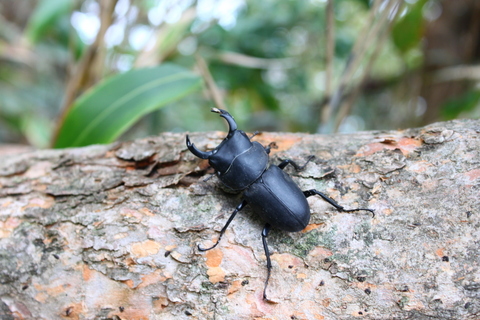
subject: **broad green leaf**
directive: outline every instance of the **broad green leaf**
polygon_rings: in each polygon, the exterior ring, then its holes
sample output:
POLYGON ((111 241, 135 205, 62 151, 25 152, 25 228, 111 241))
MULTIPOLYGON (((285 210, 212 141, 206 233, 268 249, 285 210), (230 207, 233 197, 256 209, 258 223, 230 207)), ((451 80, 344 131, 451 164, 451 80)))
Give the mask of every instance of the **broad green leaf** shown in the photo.
POLYGON ((418 45, 422 39, 424 35, 425 21, 423 15, 423 8, 428 0, 418 0, 410 9, 394 26, 392 30, 392 35, 393 41, 396 46, 400 51, 404 53, 418 45))
POLYGON ((29 40, 33 43, 38 42, 41 37, 45 35, 46 32, 54 27, 59 18, 66 14, 70 12, 73 5, 73 0, 40 0, 38 4, 29 20, 28 25, 26 29, 26 34, 29 40))
POLYGON ((200 87, 201 79, 190 71, 172 64, 164 64, 157 67, 133 70, 112 77, 97 85, 75 101, 64 121, 54 144, 55 148, 73 147, 94 144, 111 143, 143 116, 171 102, 184 96, 200 87))

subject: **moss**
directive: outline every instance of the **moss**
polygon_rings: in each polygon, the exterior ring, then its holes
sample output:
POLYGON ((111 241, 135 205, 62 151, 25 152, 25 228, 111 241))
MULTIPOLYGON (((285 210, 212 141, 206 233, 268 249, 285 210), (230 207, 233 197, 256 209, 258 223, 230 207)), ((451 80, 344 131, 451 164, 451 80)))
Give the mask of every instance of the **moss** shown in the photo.
POLYGON ((346 254, 335 254, 330 257, 330 261, 334 261, 347 264, 350 263, 351 257, 350 252, 346 254))
POLYGON ((213 286, 213 284, 209 281, 204 281, 201 283, 201 287, 203 291, 211 292, 210 291, 212 290, 213 286))
POLYGON ((294 239, 290 237, 285 237, 280 241, 290 247, 289 251, 295 255, 303 258, 307 256, 309 252, 318 246, 324 247, 330 250, 334 249, 335 245, 334 237, 337 231, 336 226, 327 232, 322 232, 316 229, 301 235, 298 239, 294 239))
POLYGON ((357 236, 358 234, 358 238, 363 240, 366 246, 370 246, 373 244, 374 236, 372 232, 371 231, 371 225, 369 222, 365 222, 355 226, 355 230, 354 231, 357 236))
POLYGON ((409 302, 409 298, 406 296, 402 296, 400 300, 398 302, 399 307, 403 309, 408 303, 409 302))

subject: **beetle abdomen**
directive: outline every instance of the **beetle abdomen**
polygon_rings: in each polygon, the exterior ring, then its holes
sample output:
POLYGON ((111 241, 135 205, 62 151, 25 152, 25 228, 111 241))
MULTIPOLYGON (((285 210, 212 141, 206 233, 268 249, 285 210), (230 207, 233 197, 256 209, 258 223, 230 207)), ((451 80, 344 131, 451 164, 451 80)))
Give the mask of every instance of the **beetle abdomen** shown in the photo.
POLYGON ((308 225, 310 218, 310 211, 308 203, 303 193, 290 177, 278 167, 272 165, 261 177, 244 192, 244 197, 254 210, 258 214, 273 227, 290 232, 296 232, 302 230, 308 225))

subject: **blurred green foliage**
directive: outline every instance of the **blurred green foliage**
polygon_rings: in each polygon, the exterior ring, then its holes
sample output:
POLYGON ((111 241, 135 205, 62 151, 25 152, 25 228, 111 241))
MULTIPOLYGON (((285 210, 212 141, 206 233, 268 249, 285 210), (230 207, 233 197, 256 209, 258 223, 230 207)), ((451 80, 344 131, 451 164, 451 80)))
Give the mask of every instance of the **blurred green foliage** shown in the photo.
POLYGON ((425 31, 425 21, 423 13, 423 9, 428 0, 418 0, 403 17, 400 18, 392 30, 392 37, 395 45, 402 53, 406 53, 409 50, 418 46, 424 35, 425 31))
MULTIPOLYGON (((460 95, 461 96, 452 97, 446 102, 442 106, 442 114, 443 118, 447 120, 451 120, 461 116, 462 113, 472 112, 477 109, 480 102, 480 91, 476 90, 468 91, 460 95)), ((478 112, 477 115, 478 118, 478 112)))
POLYGON ((32 44, 36 44, 43 39, 47 37, 49 33, 56 34, 57 39, 63 38, 63 40, 68 39, 68 33, 64 33, 69 29, 64 27, 68 25, 68 18, 71 12, 71 9, 73 5, 73 0, 43 0, 38 3, 36 8, 29 19, 25 32, 27 38, 32 44))
MULTIPOLYGON (((155 67, 166 62, 197 72, 196 55, 205 60, 229 110, 235 116, 240 127, 250 131, 263 130, 316 132, 319 128, 322 111, 330 99, 325 94, 326 0, 292 1, 218 0, 87 0, 83 1, 61 0, 16 1, 0 0, 0 142, 27 143, 38 147, 75 145, 76 127, 87 127, 88 113, 78 114, 78 105, 89 99, 97 100, 96 116, 111 103, 97 97, 104 95, 118 98, 142 83, 129 70, 155 67), (103 80, 122 73, 121 82, 132 82, 130 87, 113 86, 106 92, 103 80)), ((449 16, 463 12, 465 24, 473 19, 468 13, 468 5, 474 6, 474 0, 466 0, 462 4, 433 0, 399 1, 400 6, 388 13, 385 38, 380 37, 371 43, 364 33, 387 8, 389 1, 381 1, 376 15, 370 15, 375 2, 368 0, 334 0, 334 37, 333 82, 334 88, 349 62, 359 58, 361 62, 342 95, 347 102, 352 96, 353 105, 343 116, 339 131, 370 129, 390 129, 421 125, 428 122, 478 114, 478 92, 475 88, 475 81, 465 81, 452 92, 440 91, 430 71, 451 65, 474 63, 478 57, 475 52, 469 60, 455 59, 446 54, 450 48, 429 48, 439 37, 434 31, 449 25, 449 21, 462 21, 456 16, 448 20, 449 16), (351 54, 355 41, 370 44, 360 58, 351 54), (460 11, 448 6, 464 6, 460 11), (354 95, 357 87, 361 89, 359 96, 354 95)), ((210 114, 209 109, 214 105, 205 86, 203 92, 192 93, 179 100, 166 99, 155 105, 130 100, 127 108, 129 116, 122 121, 107 121, 101 124, 110 138, 106 140, 97 134, 84 143, 105 143, 129 128, 120 139, 127 139, 169 131, 225 130, 224 124, 210 114)), ((187 85, 178 98, 191 91, 187 85)), ((470 29, 462 30, 468 39, 470 29)), ((458 29, 451 28, 454 37, 458 29)))
POLYGON ((165 63, 160 66, 152 68, 135 69, 107 79, 95 86, 75 102, 63 122, 54 145, 57 148, 83 146, 101 143, 111 143, 143 116, 197 89, 201 83, 200 78, 192 73, 177 66, 165 63))

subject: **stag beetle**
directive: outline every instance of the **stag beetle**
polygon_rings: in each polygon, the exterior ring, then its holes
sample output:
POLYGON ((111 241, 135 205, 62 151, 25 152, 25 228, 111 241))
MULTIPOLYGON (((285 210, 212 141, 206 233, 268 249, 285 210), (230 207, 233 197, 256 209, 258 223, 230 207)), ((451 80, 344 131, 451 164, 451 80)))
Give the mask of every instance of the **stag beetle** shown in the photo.
POLYGON ((294 183, 290 176, 282 170, 290 163, 297 171, 303 169, 314 156, 309 157, 305 164, 301 166, 289 159, 284 160, 278 165, 268 165, 269 155, 271 146, 264 147, 259 142, 252 142, 245 132, 237 129, 237 125, 232 116, 226 110, 211 108, 212 112, 217 113, 226 120, 229 126, 229 131, 227 136, 214 150, 206 152, 198 150, 186 135, 186 144, 189 150, 196 156, 202 159, 208 159, 210 165, 215 170, 219 180, 231 190, 243 192, 243 200, 235 209, 220 232, 218 239, 213 246, 207 248, 197 247, 201 251, 206 251, 215 248, 218 244, 229 225, 239 211, 249 204, 252 208, 266 223, 261 234, 264 249, 267 261, 267 275, 264 286, 263 297, 267 301, 266 292, 272 267, 267 240, 270 229, 275 228, 289 232, 297 232, 302 230, 308 225, 310 218, 310 209, 306 198, 317 195, 342 212, 368 211, 374 214, 374 210, 365 208, 346 209, 325 194, 314 189, 303 191, 294 183))

